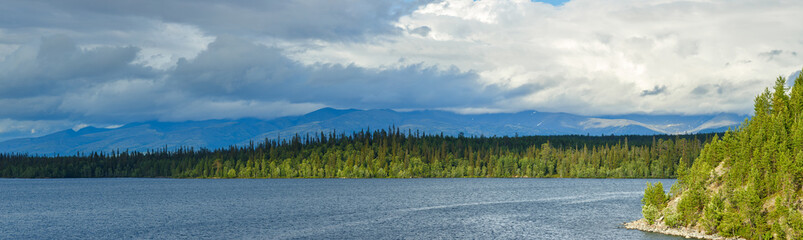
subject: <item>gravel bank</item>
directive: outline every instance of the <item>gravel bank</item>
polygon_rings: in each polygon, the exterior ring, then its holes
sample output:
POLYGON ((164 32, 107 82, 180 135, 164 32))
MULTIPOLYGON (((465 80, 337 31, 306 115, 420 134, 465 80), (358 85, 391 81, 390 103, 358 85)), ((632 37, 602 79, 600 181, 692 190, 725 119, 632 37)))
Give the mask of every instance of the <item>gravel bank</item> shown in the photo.
POLYGON ((727 238, 720 236, 716 235, 706 234, 697 230, 683 227, 684 228, 671 228, 661 223, 651 225, 643 218, 636 221, 624 223, 624 227, 627 229, 639 230, 643 231, 652 232, 670 235, 679 236, 687 238, 707 239, 714 240, 729 240, 744 239, 742 238, 727 238))

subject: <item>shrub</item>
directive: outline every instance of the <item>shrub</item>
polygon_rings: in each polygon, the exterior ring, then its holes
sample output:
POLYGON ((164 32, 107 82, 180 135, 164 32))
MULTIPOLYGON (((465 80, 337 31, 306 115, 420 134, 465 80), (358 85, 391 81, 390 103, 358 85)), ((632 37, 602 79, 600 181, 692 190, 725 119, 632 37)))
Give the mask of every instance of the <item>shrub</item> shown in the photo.
POLYGON ((661 182, 659 182, 652 184, 648 182, 647 185, 642 202, 645 205, 651 205, 655 207, 659 211, 663 209, 666 205, 667 197, 664 192, 663 186, 661 182))
POLYGON ((695 224, 696 221, 699 217, 700 212, 706 204, 706 198, 704 190, 700 187, 695 187, 683 193, 677 208, 678 212, 681 216, 681 225, 687 226, 695 224))
POLYGON ((664 223, 669 226, 672 227, 676 227, 680 225, 681 221, 681 215, 676 211, 670 208, 665 208, 663 212, 664 219, 664 223))
POLYGON ((703 225, 705 229, 708 233, 716 232, 719 225, 721 221, 723 216, 724 204, 723 200, 720 194, 715 194, 711 199, 704 209, 703 220, 703 225))
POLYGON ((718 226, 719 234, 724 237, 731 237, 736 235, 740 231, 742 226, 741 221, 738 214, 734 212, 725 211, 722 218, 721 222, 718 226))
POLYGON ((656 219, 657 219, 659 212, 659 210, 653 205, 648 204, 642 206, 642 213, 644 217, 648 222, 650 225, 654 224, 656 219))

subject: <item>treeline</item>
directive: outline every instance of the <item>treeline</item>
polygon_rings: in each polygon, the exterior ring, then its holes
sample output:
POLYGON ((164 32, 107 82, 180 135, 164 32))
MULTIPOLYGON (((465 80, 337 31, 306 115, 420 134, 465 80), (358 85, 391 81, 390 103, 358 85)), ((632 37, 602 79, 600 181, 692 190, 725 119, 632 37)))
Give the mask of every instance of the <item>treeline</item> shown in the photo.
POLYGON ((772 92, 768 88, 755 99, 755 116, 733 132, 726 132, 721 139, 716 137, 703 150, 691 168, 678 168, 679 180, 668 196, 663 196, 663 190, 651 185, 645 192, 643 214, 648 221, 661 221, 670 226, 678 227, 682 226, 695 228, 724 236, 738 236, 750 239, 803 239, 803 142, 803 74, 795 79, 795 83, 790 92, 783 77, 778 77, 772 92))
POLYGON ((350 135, 329 133, 315 136, 297 136, 284 140, 267 140, 263 143, 215 150, 186 148, 143 152, 122 152, 78 154, 74 156, 34 156, 23 154, 0 154, 0 177, 31 178, 114 177, 234 178, 397 178, 420 177, 568 177, 591 178, 673 178, 678 167, 689 167, 700 152, 704 143, 713 138, 714 134, 642 136, 578 136, 475 137, 431 135, 410 132, 402 133, 398 129, 390 128, 381 130, 357 132, 350 135))

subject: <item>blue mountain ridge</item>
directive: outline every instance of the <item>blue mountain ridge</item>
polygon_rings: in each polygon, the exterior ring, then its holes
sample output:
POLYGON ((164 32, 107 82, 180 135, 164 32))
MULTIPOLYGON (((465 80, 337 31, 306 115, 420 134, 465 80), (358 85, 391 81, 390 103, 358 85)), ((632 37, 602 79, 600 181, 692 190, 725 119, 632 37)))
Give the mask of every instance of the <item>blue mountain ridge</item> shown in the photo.
POLYGON ((69 155, 96 151, 109 152, 114 150, 145 151, 152 149, 187 147, 216 149, 236 145, 261 142, 267 139, 287 138, 296 135, 315 135, 325 132, 350 133, 368 129, 387 129, 393 125, 404 132, 408 131, 435 134, 477 136, 574 135, 643 135, 721 132, 739 125, 747 116, 734 114, 685 115, 612 115, 595 117, 561 113, 527 111, 515 113, 459 114, 451 112, 432 110, 401 112, 387 109, 368 110, 324 108, 301 116, 294 116, 265 120, 253 118, 174 122, 161 122, 155 121, 131 123, 115 129, 86 127, 76 131, 70 129, 35 138, 21 138, 0 142, 0 152, 51 155, 69 155))

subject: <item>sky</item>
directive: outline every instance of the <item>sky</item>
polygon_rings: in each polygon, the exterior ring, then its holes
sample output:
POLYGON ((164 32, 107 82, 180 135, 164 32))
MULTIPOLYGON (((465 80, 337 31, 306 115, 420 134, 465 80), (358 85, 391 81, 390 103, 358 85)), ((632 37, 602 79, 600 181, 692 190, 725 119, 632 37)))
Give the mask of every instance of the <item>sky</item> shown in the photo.
POLYGON ((65 129, 88 126, 111 127, 138 121, 178 121, 252 117, 264 119, 303 114, 324 107, 368 109, 393 109, 402 111, 430 109, 469 114, 526 111, 564 112, 583 115, 751 113, 754 97, 779 77, 795 76, 803 67, 803 5, 797 0, 759 1, 717 0, 646 0, 496 1, 447 0, 440 1, 330 0, 280 1, 134 0, 102 1, 90 0, 5 0, 0 7, 0 139, 38 136, 65 129))

